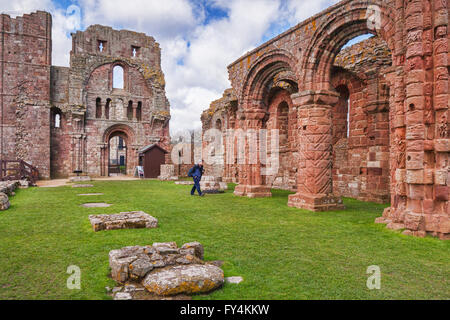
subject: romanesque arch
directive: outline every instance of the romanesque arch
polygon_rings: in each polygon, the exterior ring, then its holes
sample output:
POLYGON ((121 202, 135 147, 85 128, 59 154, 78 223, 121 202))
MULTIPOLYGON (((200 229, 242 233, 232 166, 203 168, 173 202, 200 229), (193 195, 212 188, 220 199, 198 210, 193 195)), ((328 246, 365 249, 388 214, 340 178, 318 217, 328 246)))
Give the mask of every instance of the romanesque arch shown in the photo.
POLYGON ((281 90, 291 93, 298 90, 298 86, 296 82, 295 70, 296 60, 289 52, 282 50, 274 50, 260 56, 250 69, 243 84, 240 96, 239 115, 238 114, 239 123, 237 127, 247 133, 245 146, 246 152, 246 158, 243 164, 239 165, 239 184, 234 191, 236 195, 252 197, 262 197, 271 196, 270 187, 267 182, 263 166, 262 155, 259 151, 263 142, 261 138, 259 130, 267 127, 266 124, 270 116, 270 107, 271 99, 281 90))
POLYGON ((110 142, 112 138, 117 137, 122 138, 125 143, 126 149, 127 172, 129 175, 133 168, 138 165, 138 160, 137 155, 133 147, 136 143, 135 138, 135 134, 132 128, 127 125, 123 124, 116 124, 106 129, 102 136, 102 142, 103 148, 101 149, 100 160, 100 171, 102 176, 108 176, 110 169, 110 155, 111 149, 110 142))
MULTIPOLYGON (((228 67, 230 80, 238 99, 237 121, 242 129, 259 129, 266 118, 271 94, 276 92, 275 77, 281 73, 290 73, 298 87, 291 96, 292 104, 297 114, 296 136, 298 143, 298 164, 297 193, 289 197, 289 206, 316 211, 342 209, 340 194, 335 194, 332 181, 333 109, 342 97, 332 84, 333 64, 336 56, 346 42, 359 35, 370 33, 385 41, 390 52, 392 65, 384 69, 382 75, 368 73, 364 81, 365 91, 360 108, 365 112, 358 116, 367 118, 367 125, 356 128, 361 136, 351 138, 356 144, 369 146, 367 156, 358 171, 362 174, 368 172, 380 177, 376 182, 390 192, 391 206, 377 222, 388 223, 388 228, 406 228, 405 233, 420 236, 430 234, 448 239, 450 233, 449 210, 449 117, 448 113, 449 79, 449 10, 447 1, 415 0, 405 1, 383 0, 344 0, 290 29, 236 60, 228 67), (384 185, 387 171, 390 188, 384 185)), ((260 176, 261 164, 239 167, 240 183, 235 194, 249 196, 270 196, 260 176)), ((359 193, 363 200, 372 200, 370 196, 359 193)), ((384 201, 386 196, 380 194, 377 201, 384 201)))

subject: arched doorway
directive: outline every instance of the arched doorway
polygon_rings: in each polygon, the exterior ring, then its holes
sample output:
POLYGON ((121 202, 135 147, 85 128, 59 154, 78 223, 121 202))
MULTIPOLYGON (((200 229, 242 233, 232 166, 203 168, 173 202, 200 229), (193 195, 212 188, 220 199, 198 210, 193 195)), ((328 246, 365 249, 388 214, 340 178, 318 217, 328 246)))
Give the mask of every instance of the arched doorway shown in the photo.
POLYGON ((127 171, 127 139, 126 134, 119 132, 115 132, 109 140, 108 147, 109 152, 108 161, 108 176, 126 175, 127 171))
POLYGON ((119 124, 111 127, 106 130, 103 137, 103 146, 101 156, 101 176, 108 176, 127 175, 132 174, 134 168, 138 163, 138 158, 137 153, 133 155, 133 150, 131 146, 134 140, 134 134, 131 128, 125 125, 119 124))

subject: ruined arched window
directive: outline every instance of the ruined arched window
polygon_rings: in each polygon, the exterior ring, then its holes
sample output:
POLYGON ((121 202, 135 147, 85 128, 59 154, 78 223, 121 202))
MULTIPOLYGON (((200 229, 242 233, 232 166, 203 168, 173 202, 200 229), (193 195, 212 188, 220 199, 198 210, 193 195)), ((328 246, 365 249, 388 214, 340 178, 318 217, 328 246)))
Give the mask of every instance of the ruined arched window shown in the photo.
POLYGON ((141 121, 142 119, 142 103, 143 102, 139 101, 137 106, 136 113, 136 117, 137 121, 141 121))
POLYGON ((124 70, 122 66, 118 65, 115 65, 113 69, 113 88, 116 89, 124 89, 124 70))
POLYGON ((62 113, 60 109, 55 107, 51 109, 51 127, 56 128, 61 128, 62 118, 62 113))
POLYGON ((98 119, 102 117, 102 111, 101 98, 97 98, 96 101, 96 110, 95 117, 98 119))

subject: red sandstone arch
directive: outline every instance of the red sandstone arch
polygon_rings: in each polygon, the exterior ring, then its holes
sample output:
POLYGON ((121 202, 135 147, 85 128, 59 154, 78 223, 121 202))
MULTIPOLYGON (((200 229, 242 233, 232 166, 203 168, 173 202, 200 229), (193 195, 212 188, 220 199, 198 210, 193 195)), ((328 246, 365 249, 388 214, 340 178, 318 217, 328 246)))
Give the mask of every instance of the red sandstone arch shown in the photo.
MULTIPOLYGON (((289 52, 282 50, 274 50, 265 54, 255 61, 247 74, 239 99, 243 104, 245 108, 251 107, 252 104, 257 103, 268 103, 264 99, 267 93, 267 87, 276 75, 284 73, 286 79, 278 79, 293 82, 297 85, 297 77, 295 72, 297 63, 296 58, 292 56, 289 52)), ((261 106, 257 106, 257 108, 261 108, 261 106)))
POLYGON ((318 28, 314 33, 311 39, 302 59, 301 66, 302 74, 300 91, 309 90, 329 90, 331 69, 335 58, 343 46, 349 41, 357 36, 369 33, 379 36, 385 40, 392 53, 394 62, 395 47, 394 26, 395 21, 393 16, 394 12, 393 8, 388 6, 385 1, 377 0, 379 1, 352 1, 344 6, 337 6, 334 11, 329 13, 329 20, 318 28), (380 14, 381 20, 381 28, 378 30, 370 30, 366 16, 368 8, 374 5, 378 6, 381 10, 380 14))
POLYGON ((116 136, 122 137, 126 141, 127 151, 127 168, 128 172, 137 165, 138 160, 136 155, 135 160, 132 156, 132 150, 131 146, 135 143, 135 134, 131 127, 127 125, 123 124, 116 124, 106 129, 103 135, 102 139, 104 147, 101 152, 100 159, 101 170, 100 171, 102 176, 108 176, 109 154, 109 143, 110 139, 116 136))
POLYGON ((146 89, 151 97, 153 95, 153 91, 152 80, 146 79, 146 78, 142 70, 136 65, 130 63, 124 60, 120 60, 116 59, 111 61, 106 61, 99 63, 94 64, 88 67, 86 71, 86 76, 83 82, 83 90, 86 94, 86 88, 89 84, 93 74, 99 68, 106 65, 109 65, 108 79, 109 83, 108 87, 111 91, 113 86, 112 84, 113 80, 113 70, 115 66, 121 66, 124 70, 124 90, 127 91, 129 90, 128 83, 127 79, 129 78, 130 69, 134 68, 139 71, 139 72, 145 81, 146 85, 146 89))

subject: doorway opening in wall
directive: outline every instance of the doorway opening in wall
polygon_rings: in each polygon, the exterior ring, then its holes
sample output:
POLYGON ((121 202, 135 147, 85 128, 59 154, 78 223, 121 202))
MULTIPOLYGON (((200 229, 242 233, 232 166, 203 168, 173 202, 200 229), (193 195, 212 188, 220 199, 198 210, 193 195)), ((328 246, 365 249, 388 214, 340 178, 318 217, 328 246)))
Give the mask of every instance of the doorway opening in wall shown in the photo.
POLYGON ((338 51, 331 67, 330 80, 331 86, 339 95, 338 103, 332 108, 332 128, 333 160, 332 171, 333 191, 335 195, 382 203, 388 202, 390 193, 389 155, 390 143, 389 120, 389 110, 390 94, 386 76, 392 64, 391 52, 383 39, 371 34, 364 34, 351 40, 338 51))
POLYGON ((116 135, 111 137, 108 145, 109 153, 108 172, 108 176, 113 176, 126 175, 127 171, 127 150, 126 137, 122 135, 116 135))

